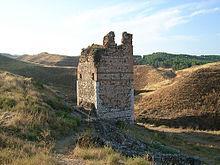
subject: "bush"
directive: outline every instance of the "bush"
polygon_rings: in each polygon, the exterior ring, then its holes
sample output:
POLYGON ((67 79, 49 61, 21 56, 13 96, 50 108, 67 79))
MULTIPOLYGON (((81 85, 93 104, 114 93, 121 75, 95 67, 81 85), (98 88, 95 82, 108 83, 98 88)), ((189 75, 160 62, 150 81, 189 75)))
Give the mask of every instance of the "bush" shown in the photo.
POLYGON ((4 97, 0 97, 0 109, 9 109, 15 107, 17 103, 16 102, 14 99, 4 97))

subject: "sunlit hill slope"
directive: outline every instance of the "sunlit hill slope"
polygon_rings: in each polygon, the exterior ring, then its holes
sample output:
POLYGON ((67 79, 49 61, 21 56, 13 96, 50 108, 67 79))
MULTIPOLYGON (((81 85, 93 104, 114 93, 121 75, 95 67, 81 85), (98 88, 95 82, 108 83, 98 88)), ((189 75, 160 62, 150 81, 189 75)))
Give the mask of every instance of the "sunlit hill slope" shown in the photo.
POLYGON ((153 91, 140 94, 136 99, 136 111, 135 111, 137 118, 143 122, 168 125, 175 126, 175 127, 182 126, 184 127, 187 126, 195 128, 210 129, 220 129, 220 63, 218 62, 195 67, 182 70, 176 72, 176 77, 164 83, 155 84, 153 84, 159 88, 153 91))
POLYGON ((46 52, 42 52, 42 53, 35 55, 27 55, 19 56, 17 59, 24 61, 36 63, 45 65, 54 66, 64 66, 73 67, 77 67, 79 58, 78 56, 70 56, 54 54, 50 54, 46 52))
POLYGON ((0 164, 30 164, 30 162, 34 164, 46 164, 47 161, 50 165, 54 161, 50 154, 50 144, 56 139, 77 127, 79 121, 70 115, 71 108, 67 107, 61 98, 48 87, 30 78, 27 78, 6 72, 0 71, 0 147, 0 164))
POLYGON ((59 93, 63 96, 63 98, 74 104, 76 99, 76 92, 72 92, 76 90, 76 80, 75 82, 76 76, 76 70, 75 68, 63 67, 56 67, 44 66, 32 63, 24 62, 19 60, 13 59, 3 56, 0 55, 0 70, 6 71, 23 76, 33 78, 33 79, 52 87, 59 93))

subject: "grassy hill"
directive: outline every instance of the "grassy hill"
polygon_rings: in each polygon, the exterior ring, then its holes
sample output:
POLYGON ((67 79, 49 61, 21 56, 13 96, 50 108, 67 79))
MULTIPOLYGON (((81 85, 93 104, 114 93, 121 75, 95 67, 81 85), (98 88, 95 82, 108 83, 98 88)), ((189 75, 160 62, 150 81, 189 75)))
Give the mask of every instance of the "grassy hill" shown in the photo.
POLYGON ((0 71, 0 147, 0 164, 54 164, 54 158, 50 154, 50 148, 54 139, 66 134, 71 130, 75 129, 79 123, 79 120, 70 115, 70 108, 66 106, 60 97, 49 88, 30 78, 27 78, 6 72, 0 71))
MULTIPOLYGON (((71 115, 69 109, 58 95, 48 87, 30 78, 26 78, 22 76, 15 75, 11 73, 1 71, 0 74, 0 156, 0 164, 28 165, 43 164, 41 165, 55 164, 63 162, 75 164, 79 163, 86 164, 93 164, 97 163, 106 164, 117 164, 122 162, 126 164, 149 164, 146 157, 137 157, 133 158, 124 156, 110 148, 102 147, 91 147, 87 148, 78 146, 73 150, 62 157, 56 157, 56 154, 51 150, 56 140, 63 135, 73 131, 79 136, 84 132, 78 132, 74 130, 78 128, 82 129, 83 123, 81 123, 79 128, 79 120, 71 115)), ((188 133, 176 133, 162 132, 134 125, 126 127, 123 130, 131 136, 148 143, 151 149, 171 153, 180 150, 185 153, 189 153, 196 156, 200 156, 205 163, 217 163, 219 158, 219 149, 216 145, 218 140, 217 133, 209 132, 205 133, 195 132, 188 130, 188 133), (211 148, 204 146, 206 143, 216 146, 211 148), (206 138, 208 138, 209 142, 205 142, 206 138), (207 133, 207 137, 203 135, 207 133), (212 156, 210 156, 210 152, 212 152, 212 156)), ((59 145, 69 147, 76 135, 71 136, 67 135, 64 139, 61 139, 62 143, 59 145)), ((100 131, 96 129, 91 130, 91 123, 85 124, 86 134, 92 131, 100 131)))
MULTIPOLYGON (((57 164, 57 159, 51 149, 54 144, 56 139, 65 134, 69 133, 77 127, 81 132, 70 136, 68 135, 63 138, 57 147, 70 147, 74 139, 78 138, 85 129, 87 133, 100 129, 90 127, 91 123, 84 124, 82 121, 78 128, 79 120, 69 113, 69 108, 64 101, 62 95, 68 95, 68 92, 74 96, 75 86, 75 70, 71 68, 47 67, 8 58, 4 56, 0 56, 0 70, 5 70, 0 72, 0 164, 57 164)), ((199 66, 175 72, 171 69, 155 68, 151 66, 135 66, 134 70, 135 74, 135 86, 136 90, 141 90, 140 94, 136 95, 136 113, 139 122, 146 123, 153 123, 171 126, 190 126, 200 128, 198 123, 212 129, 213 123, 218 125, 218 113, 215 113, 215 107, 219 108, 219 62, 198 67, 199 66), (212 122, 201 122, 204 118, 212 122), (189 123, 189 125, 182 125, 182 123, 189 123), (201 114, 207 116, 200 118, 201 114), (175 120, 180 118, 185 120, 177 120, 175 120), (189 117, 186 121, 185 116, 189 117)), ((208 164, 219 163, 219 159, 220 147, 218 143, 219 139, 219 131, 197 131, 185 129, 181 130, 175 130, 165 127, 152 128, 145 125, 141 126, 135 125, 126 127, 122 130, 130 134, 129 135, 147 143, 152 150, 167 152, 180 151, 184 153, 199 157, 208 164)), ((110 148, 84 148, 77 146, 73 151, 59 159, 63 162, 72 162, 72 164, 85 163, 117 164, 122 162, 126 164, 149 164, 145 157, 130 158, 123 156, 110 148)))
POLYGON ((76 93, 73 91, 76 91, 76 80, 75 82, 76 76, 76 69, 72 68, 71 68, 49 67, 21 61, 14 59, 9 58, 5 56, 0 56, 0 70, 6 71, 23 76, 32 78, 37 81, 53 87, 60 95, 63 95, 64 99, 68 100, 70 103, 74 104, 76 101, 76 93))
MULTIPOLYGON (((78 65, 79 60, 79 56, 70 56, 55 54, 51 54, 46 52, 42 52, 42 53, 34 55, 26 55, 18 56, 17 59, 23 61, 35 63, 44 65, 49 66, 70 67, 77 67, 78 65)), ((134 55, 134 62, 135 64, 139 64, 141 62, 142 58, 142 56, 134 55)))
MULTIPOLYGON (((166 124, 170 122, 177 126, 184 126, 185 122, 190 127, 197 127, 201 128, 203 127, 212 128, 216 126, 215 121, 216 123, 219 115, 213 112, 218 102, 213 102, 219 95, 219 87, 217 82, 219 75, 218 65, 220 63, 212 64, 198 66, 176 72, 171 69, 157 68, 145 65, 138 65, 134 67, 134 72, 136 97, 135 108, 138 119, 142 119, 146 122, 158 122, 158 124, 166 124), (203 123, 203 119, 206 117, 212 118, 209 125, 203 123), (213 88, 216 93, 211 92, 213 88), (189 121, 194 121, 196 122, 187 122, 189 121)), ((65 100, 73 104, 76 102, 76 76, 75 69, 71 68, 47 67, 31 63, 24 62, 8 58, 4 56, 0 56, 0 69, 24 76, 33 78, 35 80, 53 87, 55 92, 61 96, 65 100)))
MULTIPOLYGON (((81 162, 83 164, 95 164, 98 162, 101 164, 117 164, 122 161, 126 164, 148 164, 144 158, 138 157, 134 158, 125 156, 109 147, 92 147, 86 148, 77 146, 76 148, 71 144, 84 133, 82 126, 79 129, 80 120, 73 115, 72 111, 56 93, 48 87, 30 78, 26 78, 22 76, 15 75, 11 73, 3 71, 0 71, 0 150, 0 164, 27 165, 33 164, 31 165, 41 164, 43 165, 62 164, 66 163, 73 164, 81 162), (65 145, 69 148, 75 148, 73 153, 65 153, 71 155, 66 155, 65 159, 59 156, 56 152, 56 144, 58 144, 60 140, 63 150, 65 145), (74 157, 74 159, 70 159, 69 156, 74 157)), ((85 129, 89 130, 91 123, 87 123, 85 129)))
MULTIPOLYGON (((139 55, 134 55, 134 64, 137 65, 149 65, 158 68, 162 67, 163 68, 171 68, 175 70, 178 70, 191 67, 197 65, 202 65, 208 63, 220 61, 220 55, 207 55, 197 56, 182 54, 173 54, 162 52, 156 52, 158 53, 153 53, 148 55, 144 55, 143 58, 139 55)), ((57 66, 61 67, 65 66, 72 67, 77 67, 79 59, 79 56, 69 56, 54 54, 50 54, 46 52, 42 52, 42 53, 35 55, 28 55, 18 56, 17 59, 23 61, 29 62, 36 63, 49 66, 57 66)))
POLYGON ((54 54, 50 54, 46 52, 42 52, 42 53, 35 55, 26 55, 20 56, 16 59, 23 61, 31 62, 45 65, 54 66, 64 66, 73 67, 77 67, 79 59, 79 57, 77 56, 69 56, 54 54))
POLYGON ((144 122, 154 123, 161 125, 168 125, 176 127, 181 126, 185 127, 190 127, 204 129, 220 129, 220 67, 220 63, 214 63, 201 66, 190 68, 176 72, 177 76, 169 81, 167 85, 159 86, 159 88, 154 91, 149 92, 140 94, 136 99, 136 115, 138 119, 144 122))
POLYGON ((159 85, 157 84, 168 82, 168 81, 176 76, 175 72, 171 69, 157 68, 155 68, 149 65, 135 65, 134 68, 134 86, 136 93, 139 93, 154 90, 157 88, 156 84, 159 85))
POLYGON ((19 56, 16 55, 13 55, 6 53, 0 53, 1 56, 9 57, 10 58, 15 59, 19 56))
POLYGON ((220 55, 208 55, 196 56, 181 54, 173 54, 162 52, 158 52, 156 53, 151 54, 147 55, 144 55, 142 59, 139 63, 142 64, 147 64, 156 67, 156 68, 161 67, 168 68, 172 68, 176 70, 178 70, 191 67, 191 66, 198 65, 206 64, 207 63, 220 61, 220 55))

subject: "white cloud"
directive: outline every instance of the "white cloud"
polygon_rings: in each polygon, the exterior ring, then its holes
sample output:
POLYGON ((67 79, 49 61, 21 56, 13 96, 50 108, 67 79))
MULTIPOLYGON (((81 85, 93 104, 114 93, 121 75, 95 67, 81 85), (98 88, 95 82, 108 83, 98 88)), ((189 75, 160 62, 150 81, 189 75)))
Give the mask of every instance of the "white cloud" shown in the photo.
POLYGON ((13 24, 5 25, 1 25, 0 34, 1 38, 6 39, 0 42, 1 47, 5 48, 5 50, 18 51, 22 49, 24 53, 46 51, 72 55, 79 55, 81 48, 85 47, 94 42, 97 43, 102 43, 102 37, 108 32, 112 30, 116 32, 116 38, 117 42, 121 42, 119 37, 124 30, 134 34, 134 43, 135 53, 143 53, 148 50, 153 51, 152 49, 161 48, 163 43, 171 44, 177 41, 194 41, 198 38, 194 36, 174 35, 175 36, 165 35, 173 28, 180 25, 188 23, 192 18, 202 14, 206 14, 220 11, 220 8, 208 8, 200 2, 196 3, 190 3, 166 9, 156 10, 155 8, 158 4, 156 3, 164 3, 163 1, 148 1, 148 2, 140 1, 129 2, 111 6, 100 6, 94 9, 72 15, 66 17, 55 25, 51 25, 39 26, 32 28, 28 26, 18 25, 15 29, 13 24), (9 45, 14 45, 13 49, 10 49, 9 45))
MULTIPOLYGON (((124 31, 128 31, 134 34, 135 41, 136 43, 140 42, 144 42, 144 40, 151 40, 155 38, 163 32, 175 26, 187 22, 180 15, 180 11, 175 9, 173 10, 167 10, 163 11, 147 16, 140 14, 139 13, 140 8, 143 8, 143 4, 139 4, 135 6, 131 4, 126 4, 109 7, 88 11, 77 16, 74 16, 66 19, 64 25, 68 32, 68 35, 75 39, 76 39, 74 45, 77 45, 83 47, 87 46, 87 44, 91 44, 91 42, 102 42, 103 35, 112 30, 116 32, 117 36, 118 43, 120 39, 118 35, 122 36, 120 33, 124 31), (128 17, 124 18, 124 15, 131 15, 128 17), (135 14, 131 13, 135 11, 135 14)), ((145 4, 145 10, 148 10, 148 6, 145 4)))
MULTIPOLYGON (((102 42, 102 38, 105 33, 112 30, 116 32, 116 34, 121 36, 120 32, 127 31, 133 33, 134 35, 135 52, 138 53, 139 51, 142 53, 144 52, 150 43, 159 43, 165 40, 168 42, 173 40, 180 41, 193 41, 197 39, 193 36, 186 36, 180 35, 164 37, 164 34, 173 28, 179 25, 188 23, 193 17, 203 14, 206 14, 219 11, 219 8, 209 9, 200 9, 201 4, 197 3, 193 3, 185 5, 178 6, 154 12, 152 14, 151 9, 150 3, 140 3, 125 3, 114 6, 98 8, 99 9, 94 9, 66 19, 65 24, 66 28, 69 29, 71 36, 78 39, 78 44, 82 47, 86 46, 92 42, 102 42), (150 12, 148 13, 144 12, 144 10, 150 12), (71 31, 72 28, 75 31, 71 31)), ((118 36, 116 36, 118 41, 119 42, 118 36)), ((157 44, 158 48, 161 45, 157 44)))
POLYGON ((204 14, 214 13, 220 11, 220 8, 212 8, 210 9, 203 9, 195 11, 193 13, 192 12, 190 16, 192 17, 204 14))

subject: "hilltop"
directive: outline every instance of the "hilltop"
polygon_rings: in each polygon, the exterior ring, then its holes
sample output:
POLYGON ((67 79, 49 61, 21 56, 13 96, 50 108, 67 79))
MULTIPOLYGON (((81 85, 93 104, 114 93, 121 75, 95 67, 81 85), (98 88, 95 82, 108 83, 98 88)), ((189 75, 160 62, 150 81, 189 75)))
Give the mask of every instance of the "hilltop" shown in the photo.
POLYGON ((138 119, 143 122, 152 123, 162 125, 167 125, 175 127, 179 127, 179 126, 196 128, 205 129, 220 129, 220 108, 219 110, 220 104, 220 63, 218 62, 190 68, 182 70, 176 72, 176 75, 177 76, 165 83, 167 85, 159 85, 158 84, 159 88, 153 91, 145 93, 140 94, 136 99, 136 110, 135 112, 138 119))
POLYGON ((32 78, 40 82, 50 86, 53 87, 55 91, 61 95, 62 95, 64 99, 68 100, 71 104, 75 104, 76 100, 76 93, 72 91, 76 91, 76 70, 75 68, 55 67, 44 66, 32 63, 24 62, 16 59, 12 59, 5 56, 0 55, 0 70, 6 71, 19 75, 32 78))
POLYGON ((174 54, 162 52, 158 52, 147 55, 144 55, 142 59, 141 59, 139 63, 142 64, 147 64, 157 68, 159 67, 168 68, 173 68, 174 70, 178 70, 191 67, 197 65, 202 65, 208 63, 220 61, 220 55, 203 55, 199 56, 183 54, 174 54))
MULTIPOLYGON (((149 65, 155 68, 171 68, 174 70, 179 70, 191 67, 197 65, 201 65, 209 63, 214 62, 220 61, 220 55, 203 55, 199 56, 195 55, 179 54, 174 54, 162 52, 158 52, 150 54, 141 56, 142 55, 134 55, 134 64, 137 65, 149 65)), ((70 56, 55 54, 51 54, 46 52, 42 52, 42 53, 34 55, 30 55, 14 56, 8 54, 10 58, 12 57, 17 59, 23 61, 40 64, 48 66, 69 67, 77 67, 79 60, 79 56, 70 56)))
POLYGON ((42 53, 34 55, 26 55, 18 56, 17 59, 23 61, 29 62, 36 63, 44 65, 53 66, 64 66, 73 67, 77 67, 79 59, 79 57, 77 56, 70 56, 54 54, 50 54, 46 52, 42 52, 42 53))

